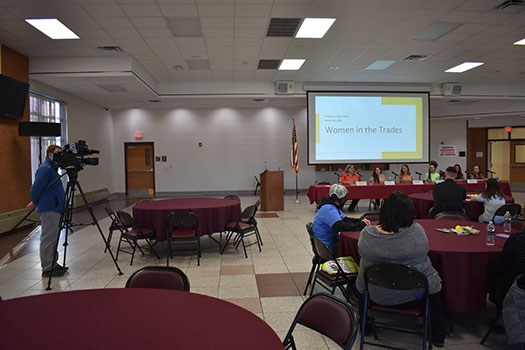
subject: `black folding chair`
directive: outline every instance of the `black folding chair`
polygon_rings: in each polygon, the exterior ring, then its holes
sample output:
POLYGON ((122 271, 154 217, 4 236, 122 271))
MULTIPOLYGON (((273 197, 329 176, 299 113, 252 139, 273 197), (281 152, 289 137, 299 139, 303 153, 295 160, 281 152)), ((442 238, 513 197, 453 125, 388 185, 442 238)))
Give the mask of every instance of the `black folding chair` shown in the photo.
POLYGON ((172 244, 174 243, 183 246, 182 251, 196 251, 198 258, 198 266, 200 266, 201 249, 200 244, 199 219, 193 212, 188 212, 183 211, 179 212, 173 212, 168 215, 167 220, 167 241, 168 247, 167 262, 167 266, 169 266, 169 260, 172 256, 172 244), (186 245, 194 243, 195 248, 187 248, 186 245))
POLYGON ((436 220, 453 220, 466 221, 470 221, 470 220, 464 213, 443 211, 436 214, 434 218, 436 220))
POLYGON ((108 245, 105 247, 104 252, 106 252, 108 248, 111 244, 112 236, 114 231, 120 231, 133 228, 132 227, 132 225, 125 226, 120 220, 116 214, 112 209, 109 203, 109 201, 105 201, 104 208, 108 216, 111 220, 108 237, 107 238, 108 245))
POLYGON ((388 263, 376 263, 365 270, 365 293, 363 297, 363 314, 361 320, 361 340, 360 349, 362 350, 365 343, 380 347, 403 350, 404 349, 377 343, 365 342, 365 333, 367 324, 373 325, 377 328, 382 328, 401 332, 419 334, 423 334, 423 349, 427 349, 427 341, 432 348, 431 341, 429 315, 429 290, 428 281, 425 275, 420 272, 405 265, 388 263), (371 285, 393 290, 405 290, 420 289, 424 291, 424 295, 422 299, 407 304, 386 306, 374 302, 370 296, 369 287, 371 285), (399 325, 399 321, 392 323, 377 322, 367 316, 369 310, 376 312, 381 312, 399 315, 414 316, 423 320, 422 330, 414 331, 399 325))
MULTIPOLYGON (((323 259, 321 259, 317 252, 317 250, 315 246, 313 232, 313 223, 309 221, 306 225, 306 229, 309 235, 310 243, 311 243, 312 251, 314 255, 312 259, 312 265, 305 289, 303 293, 306 297, 308 288, 312 282, 313 279, 315 274, 320 267, 321 264, 325 262, 323 259)), ((313 289, 313 284, 312 287, 313 289)))
POLYGON ((355 314, 348 304, 332 296, 325 294, 316 294, 305 301, 300 308, 297 313, 288 332, 283 341, 284 349, 296 349, 293 332, 297 324, 299 324, 309 328, 328 337, 338 344, 343 350, 351 349, 355 341, 357 334, 358 325, 355 314))
POLYGON ((229 242, 234 235, 233 244, 236 250, 242 242, 245 257, 247 257, 246 247, 257 244, 260 252, 262 251, 261 248, 260 238, 257 227, 257 224, 254 218, 257 208, 256 204, 249 206, 242 212, 237 221, 229 223, 225 226, 226 238, 226 242, 222 247, 221 254, 223 254, 229 242), (256 241, 249 244, 245 244, 244 238, 254 235, 256 241))
POLYGON ((128 229, 128 227, 133 227, 134 222, 132 216, 128 213, 124 211, 118 211, 117 216, 121 223, 124 228, 120 230, 121 234, 120 237, 116 257, 117 261, 120 250, 121 251, 132 255, 131 259, 130 266, 133 264, 134 256, 137 248, 144 255, 142 248, 138 244, 138 240, 145 240, 149 247, 151 252, 159 259, 160 259, 159 255, 156 252, 150 240, 157 239, 154 231, 148 228, 138 228, 128 229), (131 252, 121 249, 121 245, 122 241, 127 242, 130 246, 132 250, 131 252))
POLYGON ((493 223, 496 216, 504 216, 507 211, 509 211, 511 218, 518 218, 521 212, 521 205, 516 203, 509 203, 504 205, 497 209, 492 219, 493 223))
POLYGON ((124 288, 145 288, 166 289, 184 291, 190 291, 190 284, 188 278, 183 271, 175 267, 153 266, 148 266, 135 271, 128 279, 124 288))

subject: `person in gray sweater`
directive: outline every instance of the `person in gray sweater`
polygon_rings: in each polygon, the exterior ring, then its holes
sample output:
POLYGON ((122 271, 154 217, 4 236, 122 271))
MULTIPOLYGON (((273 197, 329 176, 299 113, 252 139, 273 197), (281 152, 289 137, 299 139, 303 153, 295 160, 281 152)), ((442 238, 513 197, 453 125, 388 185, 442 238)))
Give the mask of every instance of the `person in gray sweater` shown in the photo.
MULTIPOLYGON (((407 265, 423 273, 428 278, 430 297, 430 313, 432 337, 432 343, 437 347, 444 347, 445 327, 443 308, 441 301, 441 278, 432 265, 428 255, 428 240, 424 230, 418 223, 414 223, 414 208, 412 202, 405 193, 398 191, 392 193, 385 201, 380 213, 380 218, 377 226, 365 226, 361 232, 357 247, 361 256, 360 267, 356 283, 356 287, 361 294, 365 292, 364 274, 367 268, 379 262, 402 264, 407 265)), ((384 305, 398 305, 412 302, 422 297, 423 289, 409 290, 393 290, 371 285, 369 286, 370 297, 373 302, 384 305)))
POLYGON ((521 350, 525 349, 525 274, 523 274, 515 280, 504 299, 503 308, 503 317, 505 329, 507 336, 507 340, 509 345, 509 349, 514 350, 521 350))

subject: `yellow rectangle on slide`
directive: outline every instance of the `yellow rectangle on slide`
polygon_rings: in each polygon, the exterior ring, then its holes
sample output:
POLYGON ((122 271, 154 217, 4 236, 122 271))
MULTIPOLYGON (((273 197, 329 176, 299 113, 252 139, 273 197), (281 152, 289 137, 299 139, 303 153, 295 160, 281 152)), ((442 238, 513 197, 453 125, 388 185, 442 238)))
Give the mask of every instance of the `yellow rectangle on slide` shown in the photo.
POLYGON ((414 105, 416 108, 416 152, 382 152, 382 159, 422 159, 422 132, 423 114, 422 107, 423 99, 419 97, 382 97, 381 103, 384 105, 414 105))

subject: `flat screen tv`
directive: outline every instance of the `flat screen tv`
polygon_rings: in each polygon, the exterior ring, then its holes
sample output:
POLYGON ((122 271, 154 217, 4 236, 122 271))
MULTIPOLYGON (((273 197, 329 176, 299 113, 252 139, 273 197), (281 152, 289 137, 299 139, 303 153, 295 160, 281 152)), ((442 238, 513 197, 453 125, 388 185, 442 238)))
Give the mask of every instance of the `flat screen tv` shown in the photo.
POLYGON ((17 80, 0 74, 0 117, 5 117, 15 119, 22 119, 24 111, 29 90, 29 84, 17 80))

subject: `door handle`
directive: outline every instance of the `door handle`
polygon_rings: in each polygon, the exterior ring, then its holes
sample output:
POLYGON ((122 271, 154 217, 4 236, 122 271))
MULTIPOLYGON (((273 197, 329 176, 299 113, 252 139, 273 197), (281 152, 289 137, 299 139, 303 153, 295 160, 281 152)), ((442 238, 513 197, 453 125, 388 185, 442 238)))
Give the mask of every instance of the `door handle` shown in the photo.
POLYGON ((128 173, 152 173, 154 171, 152 167, 151 169, 147 170, 128 170, 128 173))

